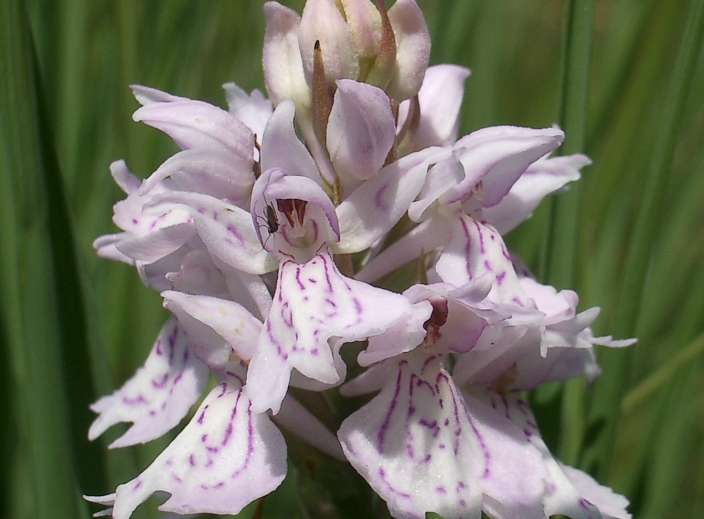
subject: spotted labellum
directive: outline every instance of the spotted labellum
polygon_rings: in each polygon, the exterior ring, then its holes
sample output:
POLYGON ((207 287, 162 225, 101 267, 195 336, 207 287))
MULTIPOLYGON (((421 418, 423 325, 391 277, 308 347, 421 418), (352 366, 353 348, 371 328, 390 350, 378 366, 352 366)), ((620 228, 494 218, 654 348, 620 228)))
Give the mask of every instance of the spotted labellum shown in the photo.
POLYGON ((428 66, 430 42, 424 18, 414 0, 397 0, 388 10, 383 0, 308 0, 301 15, 275 2, 265 2, 264 74, 268 96, 225 84, 228 110, 138 85, 132 89, 140 106, 133 118, 168 134, 181 149, 140 182, 120 160, 110 170, 127 197, 114 206, 114 222, 122 231, 95 240, 98 255, 135 266, 144 283, 160 292, 170 313, 143 367, 122 387, 90 406, 97 416, 88 433, 92 440, 120 421, 133 424, 110 448, 144 443, 164 435, 188 419, 170 444, 142 473, 105 496, 85 498, 105 508, 96 514, 126 519, 153 493, 168 495, 159 510, 175 514, 234 514, 277 489, 301 455, 287 459, 291 440, 306 460, 335 460, 340 471, 355 470, 396 519, 422 518, 431 511, 445 518, 545 518, 560 513, 576 519, 629 518, 626 499, 555 458, 544 442, 524 393, 543 383, 584 376, 589 382, 600 373, 593 346, 624 347, 634 341, 593 336, 590 326, 599 309, 577 310, 578 294, 539 283, 505 244, 503 236, 528 217, 544 197, 566 187, 590 161, 585 155, 551 156, 565 138, 562 130, 495 126, 458 137, 460 107, 468 70, 454 65, 428 66))

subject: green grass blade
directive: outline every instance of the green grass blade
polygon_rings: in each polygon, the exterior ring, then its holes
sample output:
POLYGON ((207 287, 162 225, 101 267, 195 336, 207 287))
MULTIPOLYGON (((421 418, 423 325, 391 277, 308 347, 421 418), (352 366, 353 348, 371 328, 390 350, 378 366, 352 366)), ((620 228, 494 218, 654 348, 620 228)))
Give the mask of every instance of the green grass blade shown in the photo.
MULTIPOLYGON (((565 3, 563 27, 562 71, 558 120, 567 137, 560 150, 561 155, 584 152, 586 128, 587 95, 594 0, 571 0, 565 3)), ((548 201, 550 208, 540 271, 542 279, 559 288, 574 287, 580 190, 577 182, 570 186, 568 191, 548 201)), ((543 424, 549 423, 560 424, 558 452, 566 462, 571 463, 575 461, 583 437, 583 381, 577 380, 568 384, 561 397, 562 403, 561 409, 551 405, 538 407, 538 420, 543 424)), ((539 390, 535 401, 543 400, 546 396, 540 395, 540 391, 553 391, 553 389, 539 390)))
MULTIPOLYGON (((648 171, 644 180, 645 184, 634 231, 631 236, 626 263, 624 278, 616 311, 613 333, 618 337, 627 337, 635 334, 646 272, 654 241, 658 233, 658 224, 662 209, 679 122, 704 30, 704 0, 693 0, 663 110, 659 133, 655 141, 648 171)), ((602 363, 609 366, 598 380, 593 391, 589 417, 591 426, 598 431, 592 443, 585 452, 583 465, 603 478, 607 473, 612 452, 616 420, 618 416, 629 367, 635 348, 603 352, 602 363)))
MULTIPOLYGON (((558 122, 566 134, 565 141, 560 149, 560 153, 565 155, 584 152, 586 129, 587 92, 590 57, 592 24, 594 5, 594 0, 569 0, 565 5, 563 48, 562 83, 560 97, 558 122)), ((564 193, 552 200, 552 217, 547 240, 547 252, 544 279, 559 288, 574 286, 574 277, 576 250, 576 237, 579 209, 579 183, 575 183, 564 193)))
POLYGON ((6 51, 0 72, 0 102, 2 146, 2 242, 4 266, 1 283, 3 338, 7 353, 17 430, 12 463, 17 481, 23 481, 32 498, 9 504, 14 512, 40 517, 84 517, 88 508, 80 502, 80 488, 102 483, 104 470, 98 447, 88 444, 85 429, 91 418, 86 406, 93 398, 92 377, 85 375, 90 357, 81 283, 72 228, 44 101, 28 23, 22 1, 4 0, 2 4, 1 48, 6 51))

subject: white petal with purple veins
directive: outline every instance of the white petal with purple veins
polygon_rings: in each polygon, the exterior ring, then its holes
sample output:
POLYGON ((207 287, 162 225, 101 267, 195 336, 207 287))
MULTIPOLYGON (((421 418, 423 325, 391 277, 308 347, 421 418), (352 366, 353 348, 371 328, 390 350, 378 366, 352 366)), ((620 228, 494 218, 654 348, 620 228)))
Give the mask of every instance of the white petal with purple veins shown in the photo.
POLYGON ((170 194, 161 196, 155 200, 150 209, 155 212, 173 207, 186 209, 191 213, 200 237, 210 252, 224 262, 236 268, 252 274, 262 274, 275 270, 278 262, 275 257, 263 249, 255 231, 250 213, 236 206, 207 195, 185 192, 174 192, 170 194))
POLYGON ((243 386, 244 368, 238 366, 222 375, 220 382, 205 399, 191 421, 177 437, 139 477, 116 488, 113 519, 127 519, 136 507, 154 492, 161 491, 168 492, 172 496, 158 508, 163 511, 182 514, 193 513, 237 514, 249 503, 273 491, 284 479, 286 471, 286 446, 282 435, 266 415, 253 413, 247 391, 243 386))
POLYGON ((476 421, 469 413, 461 395, 442 365, 443 357, 431 357, 413 351, 399 360, 397 372, 373 400, 351 415, 342 423, 338 434, 347 458, 387 504, 392 515, 397 518, 422 519, 428 511, 436 512, 446 519, 461 518, 479 518, 481 505, 481 481, 492 476, 492 455, 483 436, 479 432, 476 421))
POLYGON ((467 408, 476 421, 478 431, 484 440, 491 457, 489 465, 491 474, 480 482, 483 494, 482 508, 491 517, 499 519, 542 519, 546 517, 543 500, 545 488, 545 481, 548 476, 542 453, 531 441, 533 436, 539 434, 532 420, 514 422, 513 416, 523 412, 524 408, 530 413, 528 406, 521 398, 519 392, 501 394, 486 390, 482 396, 481 391, 478 397, 468 393, 463 393, 467 408))
POLYGON ((450 242, 445 246, 435 268, 443 281, 461 287, 488 273, 494 276, 495 282, 488 296, 490 301, 498 304, 503 303, 527 307, 531 305, 520 284, 507 249, 501 235, 488 224, 481 223, 463 214, 452 224, 450 242))
POLYGON ((91 405, 91 409, 99 414, 89 429, 89 439, 95 439, 111 426, 119 422, 133 422, 132 427, 123 435, 112 443, 109 447, 121 447, 149 441, 160 436, 175 426, 184 417, 203 389, 208 377, 208 369, 192 353, 187 339, 183 331, 178 325, 175 318, 170 318, 163 327, 143 367, 118 390, 111 395, 103 397, 91 405))
POLYGON ((317 255, 306 264, 298 264, 292 261, 283 262, 279 269, 279 278, 271 310, 264 324, 255 353, 250 365, 248 380, 255 410, 263 411, 270 408, 276 412, 287 389, 291 370, 295 369, 305 376, 327 384, 338 383, 340 377, 334 361, 329 339, 336 338, 336 344, 364 339, 382 332, 410 312, 411 305, 405 297, 341 276, 330 254, 326 252, 317 255))

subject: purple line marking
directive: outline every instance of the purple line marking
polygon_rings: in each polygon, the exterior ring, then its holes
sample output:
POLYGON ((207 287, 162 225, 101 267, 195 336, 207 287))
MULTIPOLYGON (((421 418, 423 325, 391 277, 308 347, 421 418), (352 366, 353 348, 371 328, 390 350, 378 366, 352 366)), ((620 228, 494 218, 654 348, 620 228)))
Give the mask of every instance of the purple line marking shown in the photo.
MULTIPOLYGON (((388 431, 391 420, 391 416, 393 413, 398 401, 398 397, 400 393, 402 373, 401 365, 399 365, 399 369, 397 377, 395 390, 386 416, 377 434, 378 445, 376 450, 383 455, 385 438, 388 431)), ((406 361, 402 361, 400 364, 406 363, 406 361)))

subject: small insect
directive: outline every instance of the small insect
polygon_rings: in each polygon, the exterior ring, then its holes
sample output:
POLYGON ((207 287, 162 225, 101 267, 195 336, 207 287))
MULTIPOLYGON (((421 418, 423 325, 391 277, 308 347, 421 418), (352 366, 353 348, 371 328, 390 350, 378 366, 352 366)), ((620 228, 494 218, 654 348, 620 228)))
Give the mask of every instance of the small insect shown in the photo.
POLYGON ((266 216, 267 228, 270 235, 276 233, 279 227, 278 219, 276 213, 272 205, 266 204, 266 216))
POLYGON ((264 249, 269 240, 280 228, 278 217, 273 204, 271 204, 264 198, 265 206, 264 214, 257 213, 256 216, 257 224, 264 249), (262 228, 266 228, 267 234, 266 236, 263 235, 262 228))

